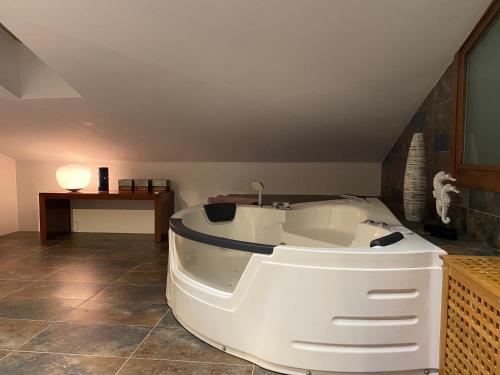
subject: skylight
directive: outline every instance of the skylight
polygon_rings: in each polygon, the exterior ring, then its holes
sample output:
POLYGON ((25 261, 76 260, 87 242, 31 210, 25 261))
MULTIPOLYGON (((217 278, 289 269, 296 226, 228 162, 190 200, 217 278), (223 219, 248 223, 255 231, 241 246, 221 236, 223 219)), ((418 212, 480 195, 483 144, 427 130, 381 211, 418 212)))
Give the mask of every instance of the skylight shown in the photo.
POLYGON ((68 83, 48 66, 25 45, 6 27, 0 23, 0 60, 0 98, 5 99, 23 99, 72 98, 81 97, 68 83))

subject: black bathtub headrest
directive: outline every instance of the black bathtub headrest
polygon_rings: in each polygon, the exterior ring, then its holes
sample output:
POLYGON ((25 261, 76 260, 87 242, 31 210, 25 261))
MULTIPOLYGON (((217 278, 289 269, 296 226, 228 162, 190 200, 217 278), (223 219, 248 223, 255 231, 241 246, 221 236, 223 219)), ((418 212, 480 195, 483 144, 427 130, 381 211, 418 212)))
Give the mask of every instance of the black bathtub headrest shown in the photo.
POLYGON ((208 218, 211 222, 216 222, 231 221, 234 219, 236 211, 236 203, 210 203, 203 206, 206 214, 208 218))
POLYGON ((370 247, 381 246, 386 246, 391 245, 400 241, 404 239, 403 233, 399 232, 394 232, 390 234, 376 239, 375 239, 370 242, 370 247))

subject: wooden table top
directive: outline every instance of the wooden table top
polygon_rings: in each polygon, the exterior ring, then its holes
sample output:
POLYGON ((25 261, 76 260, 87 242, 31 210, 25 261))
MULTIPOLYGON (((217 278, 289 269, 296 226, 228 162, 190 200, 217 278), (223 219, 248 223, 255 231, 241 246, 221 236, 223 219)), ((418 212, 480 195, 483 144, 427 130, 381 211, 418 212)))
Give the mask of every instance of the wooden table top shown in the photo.
POLYGON ((163 194, 167 194, 171 192, 167 192, 145 193, 141 192, 135 193, 114 191, 106 192, 83 191, 79 192, 71 192, 68 191, 64 192, 43 192, 39 193, 40 197, 47 199, 92 199, 115 200, 154 200, 161 197, 163 194))

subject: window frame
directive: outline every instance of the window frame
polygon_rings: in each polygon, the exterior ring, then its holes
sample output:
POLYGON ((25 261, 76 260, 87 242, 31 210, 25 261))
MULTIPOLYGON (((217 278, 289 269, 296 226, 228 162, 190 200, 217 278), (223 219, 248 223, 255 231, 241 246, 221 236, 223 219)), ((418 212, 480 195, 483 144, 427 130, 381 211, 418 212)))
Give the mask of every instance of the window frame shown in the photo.
POLYGON ((470 52, 474 47, 483 37, 491 24, 500 13, 500 0, 494 0, 490 5, 485 13, 476 25, 464 43, 455 56, 452 69, 453 85, 453 111, 452 124, 454 124, 452 134, 452 168, 453 174, 457 179, 457 183, 462 186, 491 191, 500 192, 500 164, 496 165, 465 164, 465 134, 466 102, 467 72, 467 59, 470 52))

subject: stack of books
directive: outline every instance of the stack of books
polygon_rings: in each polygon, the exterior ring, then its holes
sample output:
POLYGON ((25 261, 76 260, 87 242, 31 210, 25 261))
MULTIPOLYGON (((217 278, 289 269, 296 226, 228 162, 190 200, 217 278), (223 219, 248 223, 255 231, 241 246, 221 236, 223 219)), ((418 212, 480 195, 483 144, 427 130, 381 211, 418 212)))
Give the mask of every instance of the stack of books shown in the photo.
POLYGON ((154 193, 161 192, 165 192, 170 191, 170 181, 167 179, 153 179, 152 182, 152 192, 154 193))
POLYGON ((118 182, 119 192, 126 193, 152 193, 166 192, 170 191, 170 180, 162 178, 158 178, 154 179, 119 179, 118 182))
POLYGON ((132 179, 119 179, 118 182, 118 188, 119 192, 128 193, 132 193, 134 190, 134 180, 132 179))
POLYGON ((137 193, 147 193, 151 192, 151 180, 147 179, 134 179, 134 192, 137 193))

